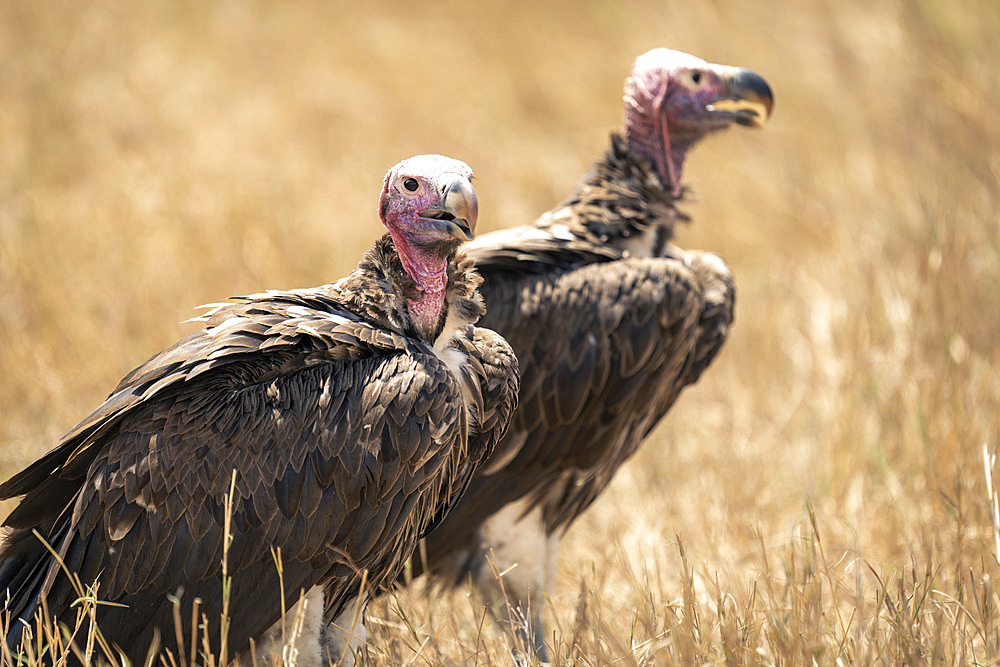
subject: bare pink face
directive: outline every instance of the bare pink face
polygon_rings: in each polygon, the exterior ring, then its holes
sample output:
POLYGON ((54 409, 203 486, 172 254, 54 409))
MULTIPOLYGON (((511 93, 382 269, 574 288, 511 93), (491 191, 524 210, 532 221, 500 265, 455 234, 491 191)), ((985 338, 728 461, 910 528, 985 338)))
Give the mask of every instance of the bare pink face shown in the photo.
POLYGON ((430 154, 412 157, 397 164, 386 174, 380 198, 380 217, 392 236, 404 267, 417 284, 428 289, 435 287, 445 267, 447 259, 461 243, 474 238, 478 211, 478 201, 471 180, 473 176, 472 169, 464 162, 443 156, 430 154), (436 282, 433 287, 428 281, 436 282))
POLYGON ((686 53, 660 48, 642 54, 636 61, 625 87, 625 131, 631 147, 655 164, 662 180, 678 194, 680 190, 681 169, 688 150, 705 135, 725 128, 732 124, 756 127, 762 126, 770 114, 773 104, 773 95, 766 81, 758 75, 747 69, 712 64, 686 53))

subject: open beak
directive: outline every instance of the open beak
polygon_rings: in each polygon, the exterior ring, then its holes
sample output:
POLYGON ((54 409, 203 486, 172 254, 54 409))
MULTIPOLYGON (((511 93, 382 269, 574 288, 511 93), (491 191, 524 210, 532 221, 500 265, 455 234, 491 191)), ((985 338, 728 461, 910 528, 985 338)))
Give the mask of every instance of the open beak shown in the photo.
POLYGON ((773 105, 773 94, 766 80, 751 70, 740 68, 732 68, 727 77, 729 84, 728 96, 706 107, 709 111, 721 113, 731 117, 734 122, 744 126, 758 128, 762 127, 770 116, 773 105))
POLYGON ((420 212, 421 217, 441 221, 441 231, 461 241, 470 241, 475 238, 475 231, 478 214, 478 201, 476 193, 469 179, 464 176, 451 173, 446 173, 439 176, 437 184, 441 197, 442 207, 438 209, 431 209, 420 212))

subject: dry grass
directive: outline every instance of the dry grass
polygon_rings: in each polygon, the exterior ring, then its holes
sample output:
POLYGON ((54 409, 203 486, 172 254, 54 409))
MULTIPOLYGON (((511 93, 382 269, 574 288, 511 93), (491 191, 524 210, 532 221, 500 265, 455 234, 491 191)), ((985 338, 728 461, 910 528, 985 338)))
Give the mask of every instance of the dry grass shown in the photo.
MULTIPOLYGON (((204 3, 163 1, 143 4, 98 2, 4 3, 0 10, 0 472, 8 475, 50 447, 131 368, 181 335, 196 304, 264 288, 314 285, 346 274, 379 230, 374 204, 383 170, 405 155, 434 150, 467 160, 477 170, 482 230, 525 223, 563 196, 602 149, 619 116, 620 85, 634 55, 662 44, 755 69, 770 80, 778 97, 774 122, 762 133, 733 131, 698 148, 686 178, 700 196, 679 241, 723 254, 738 275, 738 322, 723 354, 568 537, 548 619, 558 664, 886 664, 912 662, 996 664, 1000 651, 996 501, 986 482, 1000 476, 993 454, 1000 444, 1000 184, 1000 5, 995 2, 828 0, 719 6, 698 2, 442 3, 204 3)), ((431 595, 416 587, 370 607, 371 655, 377 664, 508 664, 507 639, 491 625, 474 595, 431 595)))

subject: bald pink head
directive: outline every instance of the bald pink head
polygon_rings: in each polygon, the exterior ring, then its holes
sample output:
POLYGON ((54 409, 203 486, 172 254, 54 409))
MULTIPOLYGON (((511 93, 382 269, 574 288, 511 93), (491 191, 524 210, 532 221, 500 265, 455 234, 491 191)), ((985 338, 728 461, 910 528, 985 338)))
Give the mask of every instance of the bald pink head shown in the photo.
POLYGON ((639 56, 625 85, 624 131, 631 150, 649 159, 656 167, 662 181, 675 197, 680 194, 683 162, 690 148, 707 134, 723 129, 734 123, 747 126, 760 127, 766 121, 773 105, 773 93, 763 78, 749 70, 712 64, 689 54, 658 47, 639 56))
POLYGON ((433 331, 439 317, 447 281, 447 263, 462 242, 474 238, 478 212, 478 200, 471 182, 473 171, 466 163, 440 155, 420 155, 404 160, 392 167, 386 175, 380 197, 379 213, 391 236, 404 269, 412 279, 419 293, 416 299, 409 301, 411 314, 420 331, 433 331))

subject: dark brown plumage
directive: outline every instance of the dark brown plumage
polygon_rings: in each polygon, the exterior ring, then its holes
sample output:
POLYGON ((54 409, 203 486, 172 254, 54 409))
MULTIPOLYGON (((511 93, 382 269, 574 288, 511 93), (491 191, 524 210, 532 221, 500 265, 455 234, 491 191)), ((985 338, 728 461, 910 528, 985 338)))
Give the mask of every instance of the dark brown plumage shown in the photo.
MULTIPOLYGON (((468 166, 441 156, 420 156, 399 164, 387 175, 381 212, 391 234, 379 240, 353 273, 337 283, 307 290, 264 293, 215 305, 202 319, 205 326, 131 372, 99 409, 74 428, 55 449, 1 486, 0 497, 25 496, 6 520, 7 534, 0 557, 0 589, 10 596, 6 609, 15 618, 31 619, 43 596, 50 614, 68 622, 76 592, 31 531, 38 530, 84 583, 100 580, 99 597, 127 607, 99 606, 98 619, 105 636, 133 659, 142 659, 155 632, 174 638, 172 610, 167 596, 181 590, 185 622, 195 597, 209 620, 208 636, 217 650, 221 609, 224 499, 236 470, 229 569, 232 579, 230 647, 240 652, 278 620, 282 606, 272 549, 281 549, 286 607, 315 586, 325 587, 325 619, 330 622, 360 595, 362 569, 372 591, 393 580, 430 523, 443 513, 505 429, 517 397, 516 359, 500 336, 472 325, 484 311, 472 263, 455 253, 459 241, 471 236, 476 219, 468 166), (415 303, 432 298, 421 323, 410 317, 415 303), (412 194, 397 187, 405 178, 419 184, 412 194)), ((12 645, 21 627, 15 620, 7 639, 12 645)))
MULTIPOLYGON (((482 324, 500 332, 516 351, 522 373, 519 404, 510 429, 450 515, 426 540, 427 568, 454 583, 470 577, 488 590, 496 587, 485 557, 492 552, 504 576, 504 590, 525 613, 530 605, 535 616, 553 576, 555 554, 562 534, 605 488, 623 462, 631 456, 685 388, 698 379, 722 346, 733 318, 734 284, 730 269, 714 254, 679 249, 670 243, 677 222, 687 219, 676 207, 684 192, 678 180, 687 150, 703 136, 732 124, 761 124, 771 110, 772 98, 766 83, 752 72, 712 65, 688 55, 659 48, 640 57, 626 85, 625 137, 613 135, 611 147, 566 201, 529 226, 485 235, 467 248, 483 277, 487 312, 482 324)), ((528 639, 544 657, 540 633, 528 631, 528 639)))

